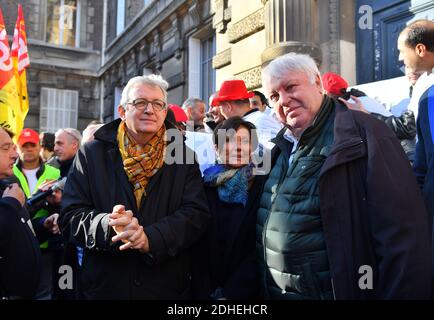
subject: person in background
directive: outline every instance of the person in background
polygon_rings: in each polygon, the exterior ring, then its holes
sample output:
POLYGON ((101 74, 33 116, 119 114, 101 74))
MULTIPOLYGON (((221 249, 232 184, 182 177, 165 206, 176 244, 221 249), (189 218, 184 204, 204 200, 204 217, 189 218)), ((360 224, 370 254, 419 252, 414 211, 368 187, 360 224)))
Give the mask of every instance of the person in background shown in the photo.
MULTIPOLYGON (((58 272, 54 268, 54 254, 59 250, 58 246, 59 240, 54 239, 60 237, 57 224, 58 212, 55 207, 59 202, 58 193, 48 199, 50 203, 43 201, 39 204, 27 208, 30 214, 32 223, 40 244, 42 269, 40 286, 34 299, 41 300, 52 300, 54 291, 53 274, 58 272)), ((19 160, 14 164, 13 171, 26 197, 28 198, 46 188, 44 187, 53 183, 60 177, 60 170, 43 162, 40 156, 41 147, 39 141, 39 136, 37 132, 31 129, 26 128, 21 131, 18 140, 19 160)))
POLYGON ((81 143, 82 145, 86 143, 94 140, 94 134, 99 128, 103 126, 103 123, 99 122, 101 121, 92 120, 88 125, 83 131, 83 133, 81 143))
POLYGON ((205 132, 204 121, 206 109, 204 101, 198 98, 190 97, 182 103, 182 108, 185 112, 188 118, 187 131, 205 132))
POLYGON ((82 138, 81 133, 77 129, 69 128, 64 128, 56 131, 55 136, 55 144, 54 151, 61 165, 60 166, 61 177, 66 177, 73 162, 74 158, 80 147, 82 138))
POLYGON ((0 300, 15 299, 32 299, 35 295, 39 286, 41 270, 40 253, 39 246, 30 222, 30 218, 28 213, 24 206, 25 202, 25 196, 22 190, 17 183, 12 183, 6 180, 13 177, 13 166, 18 157, 15 145, 12 140, 13 134, 1 125, 0 130, 0 239, 0 300))
POLYGON ((216 126, 220 123, 225 120, 224 116, 221 114, 219 106, 214 106, 213 107, 212 102, 214 98, 218 93, 219 92, 214 92, 209 98, 209 108, 204 121, 205 127, 205 132, 210 133, 212 134, 216 126))
POLYGON ((395 134, 400 141, 403 148, 411 164, 414 158, 416 127, 415 118, 413 112, 407 110, 401 116, 395 116, 384 108, 379 102, 367 96, 363 92, 353 88, 348 91, 348 83, 340 76, 331 72, 323 74, 322 79, 324 89, 328 95, 333 98, 338 99, 349 108, 371 114, 386 123, 386 124, 395 134))
POLYGON ((219 106, 221 114, 226 118, 237 116, 241 117, 245 120, 255 124, 259 142, 259 149, 271 150, 274 145, 270 140, 275 137, 282 127, 275 119, 261 112, 257 109, 251 109, 249 99, 253 97, 255 93, 248 92, 245 84, 243 80, 225 80, 222 84, 218 93, 214 98, 212 102, 212 106, 219 106))
POLYGON ((168 107, 168 111, 170 110, 172 112, 168 112, 167 116, 167 119, 173 123, 182 133, 184 133, 186 129, 186 123, 188 120, 188 118, 186 114, 183 109, 179 106, 174 104, 169 104, 168 107))
POLYGON ((54 153, 54 148, 55 136, 53 133, 47 132, 41 132, 39 136, 41 149, 40 155, 43 161, 53 167, 58 168, 60 167, 60 164, 56 157, 54 153))
POLYGON ((193 278, 195 299, 253 299, 258 298, 259 278, 255 247, 255 235, 256 217, 262 184, 265 179, 265 175, 255 176, 252 161, 252 154, 257 146, 257 139, 255 131, 255 126, 239 117, 231 117, 220 123, 214 131, 214 141, 219 163, 205 170, 204 177, 205 190, 212 215, 212 219, 207 232, 196 248, 193 278))
POLYGON ((409 106, 409 110, 416 110, 417 116, 417 140, 413 170, 423 194, 429 215, 432 232, 432 244, 434 249, 434 142, 434 112, 434 75, 432 71, 434 68, 434 22, 430 20, 416 20, 403 29, 398 38, 397 45, 399 52, 399 60, 404 62, 404 64, 409 73, 415 73, 424 72, 415 83, 409 106))

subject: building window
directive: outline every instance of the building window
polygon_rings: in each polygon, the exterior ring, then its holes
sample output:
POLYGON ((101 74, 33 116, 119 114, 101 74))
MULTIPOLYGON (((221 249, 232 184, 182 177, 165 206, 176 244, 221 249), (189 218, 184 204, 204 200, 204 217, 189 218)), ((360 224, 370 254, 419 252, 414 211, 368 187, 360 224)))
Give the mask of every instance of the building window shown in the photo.
POLYGON ((80 35, 79 29, 80 23, 80 0, 47 0, 47 10, 46 41, 49 43, 66 46, 79 47, 80 41, 79 37, 80 35))
POLYGON ((39 123, 40 131, 54 132, 61 128, 77 128, 78 110, 78 91, 70 90, 63 90, 51 88, 41 88, 40 122, 39 123))
POLYGON ((114 106, 113 119, 116 119, 120 117, 118 110, 118 106, 120 105, 121 97, 123 89, 122 87, 115 87, 114 94, 114 106))
POLYGON ((125 0, 117 0, 117 11, 116 30, 116 35, 118 35, 124 30, 125 24, 125 0))
POLYGON ((212 60, 215 54, 215 38, 213 34, 209 37, 201 41, 201 53, 200 57, 201 65, 201 72, 200 70, 201 80, 200 82, 201 86, 201 96, 204 101, 208 101, 209 96, 215 91, 215 71, 212 66, 212 60))
POLYGON ((197 38, 193 36, 189 38, 188 51, 189 49, 189 54, 188 83, 189 81, 188 94, 189 97, 199 97, 206 102, 208 101, 209 97, 215 90, 216 76, 215 71, 212 67, 212 59, 215 54, 215 37, 210 34, 206 37, 197 38))

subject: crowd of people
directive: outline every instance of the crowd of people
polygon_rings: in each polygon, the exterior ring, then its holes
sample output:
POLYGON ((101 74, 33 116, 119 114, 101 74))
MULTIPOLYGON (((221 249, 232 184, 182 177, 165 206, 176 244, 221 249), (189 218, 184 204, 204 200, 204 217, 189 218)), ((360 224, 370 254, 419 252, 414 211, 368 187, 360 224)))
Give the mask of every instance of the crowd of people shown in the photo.
POLYGON ((409 105, 396 114, 359 90, 349 89, 346 80, 334 73, 321 74, 315 61, 309 55, 290 53, 277 58, 262 69, 262 91, 248 91, 243 80, 226 80, 207 102, 191 96, 180 107, 167 100, 168 83, 158 74, 131 78, 123 90, 118 110, 120 117, 109 123, 91 122, 82 134, 74 128, 63 128, 52 134, 25 128, 13 142, 13 134, 5 127, 0 128, 0 175, 2 196, 0 201, 0 296, 4 299, 68 300, 77 299, 193 299, 203 300, 262 299, 312 300, 355 299, 433 299, 434 132, 434 21, 418 20, 401 31, 397 45, 409 79, 409 105), (61 287, 59 269, 66 264, 73 272, 73 285, 61 287), (203 144, 212 155, 211 161, 203 155, 203 144))

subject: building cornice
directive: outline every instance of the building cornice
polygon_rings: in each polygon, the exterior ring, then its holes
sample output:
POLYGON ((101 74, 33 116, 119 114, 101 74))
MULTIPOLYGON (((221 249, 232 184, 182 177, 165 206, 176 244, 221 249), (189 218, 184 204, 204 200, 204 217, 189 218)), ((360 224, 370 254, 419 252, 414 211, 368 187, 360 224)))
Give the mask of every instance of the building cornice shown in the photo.
POLYGON ((264 9, 262 8, 257 11, 236 23, 235 23, 228 28, 228 37, 229 43, 235 43, 261 30, 265 28, 265 20, 264 9))

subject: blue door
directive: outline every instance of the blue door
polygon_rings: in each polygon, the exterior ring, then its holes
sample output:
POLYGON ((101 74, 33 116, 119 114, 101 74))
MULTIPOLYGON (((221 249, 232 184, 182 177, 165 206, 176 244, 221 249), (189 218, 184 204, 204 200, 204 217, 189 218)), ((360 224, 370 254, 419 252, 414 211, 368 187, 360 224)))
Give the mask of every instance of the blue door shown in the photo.
POLYGON ((357 9, 364 5, 368 5, 372 10, 372 29, 362 29, 358 23, 364 14, 356 13, 356 24, 357 80, 358 84, 387 79, 404 75, 403 63, 398 61, 397 39, 402 29, 411 21, 422 18, 434 19, 434 1, 428 0, 415 0, 411 1, 407 0, 357 0, 357 9))

